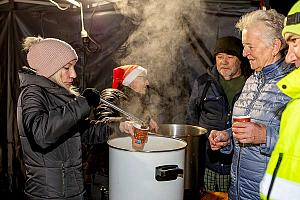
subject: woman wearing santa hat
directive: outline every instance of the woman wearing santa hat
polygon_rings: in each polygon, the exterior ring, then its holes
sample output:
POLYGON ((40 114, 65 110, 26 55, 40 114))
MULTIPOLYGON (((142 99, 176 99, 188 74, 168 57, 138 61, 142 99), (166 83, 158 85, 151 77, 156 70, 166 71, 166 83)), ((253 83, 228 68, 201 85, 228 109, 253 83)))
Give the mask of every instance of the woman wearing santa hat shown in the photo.
MULTIPOLYGON (((143 120, 149 122, 149 126, 150 130, 155 132, 159 129, 156 121, 152 119, 149 109, 149 104, 147 100, 147 94, 149 82, 147 76, 147 70, 139 65, 124 65, 118 67, 113 70, 113 79, 112 88, 105 89, 100 93, 101 98, 113 104, 143 120)), ((109 148, 107 143, 85 146, 85 150, 84 171, 86 183, 86 187, 90 189, 92 182, 92 178, 95 174, 101 177, 108 177, 109 160, 108 155, 109 148)), ((103 103, 100 104, 95 110, 95 116, 100 122, 109 124, 122 121, 126 118, 121 113, 103 103)), ((103 187, 108 187, 108 183, 103 182, 101 183, 103 187)), ((109 135, 113 134, 110 129, 107 129, 109 135)), ((114 134, 123 135, 119 131, 114 134)))
MULTIPOLYGON (((146 100, 149 83, 147 76, 147 70, 141 66, 133 64, 134 65, 125 65, 117 67, 113 71, 113 79, 112 88, 106 89, 102 91, 100 97, 118 106, 124 110, 145 121, 149 121, 149 129, 156 132, 158 130, 158 126, 156 122, 153 118, 149 108, 149 104, 146 100)), ((115 117, 122 117, 120 113, 114 110, 103 104, 100 104, 96 110, 96 115, 99 120, 103 120, 107 121, 115 117)))

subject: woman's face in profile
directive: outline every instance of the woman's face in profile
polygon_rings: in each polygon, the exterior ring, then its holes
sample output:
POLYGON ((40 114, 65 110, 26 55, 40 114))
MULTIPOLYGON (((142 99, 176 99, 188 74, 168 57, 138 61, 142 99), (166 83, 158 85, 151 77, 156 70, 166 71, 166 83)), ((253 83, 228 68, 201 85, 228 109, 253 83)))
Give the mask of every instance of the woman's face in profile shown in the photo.
POLYGON ((74 79, 78 76, 77 75, 75 69, 75 67, 77 60, 73 60, 68 63, 62 68, 55 73, 50 79, 54 80, 56 83, 65 88, 68 90, 73 86, 74 79))
POLYGON ((149 84, 148 78, 146 73, 144 72, 143 72, 137 76, 132 82, 131 84, 130 82, 130 88, 134 90, 134 91, 139 93, 142 94, 146 94, 147 88, 147 87, 149 84))
POLYGON ((264 67, 273 63, 277 60, 275 56, 273 56, 273 44, 268 41, 264 38, 261 36, 264 34, 265 30, 264 26, 262 24, 258 24, 255 26, 251 26, 246 29, 243 29, 242 34, 242 42, 244 47, 243 52, 243 56, 248 58, 251 68, 252 69, 256 71, 261 71, 264 67))

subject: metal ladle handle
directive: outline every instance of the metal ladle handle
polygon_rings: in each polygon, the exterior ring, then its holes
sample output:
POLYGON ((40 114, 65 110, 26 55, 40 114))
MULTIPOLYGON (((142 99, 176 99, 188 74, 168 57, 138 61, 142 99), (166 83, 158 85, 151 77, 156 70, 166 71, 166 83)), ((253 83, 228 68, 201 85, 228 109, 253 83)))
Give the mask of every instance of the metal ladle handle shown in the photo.
POLYGON ((100 102, 101 102, 118 111, 123 114, 130 120, 135 121, 139 123, 144 126, 148 126, 149 123, 147 123, 133 115, 133 114, 127 112, 123 110, 117 106, 101 98, 100 97, 100 102))

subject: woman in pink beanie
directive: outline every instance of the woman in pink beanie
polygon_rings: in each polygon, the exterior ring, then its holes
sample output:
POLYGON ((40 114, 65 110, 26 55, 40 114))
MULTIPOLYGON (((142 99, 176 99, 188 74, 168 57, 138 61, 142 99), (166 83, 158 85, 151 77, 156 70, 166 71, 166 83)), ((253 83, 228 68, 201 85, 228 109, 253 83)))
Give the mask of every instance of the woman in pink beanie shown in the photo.
MULTIPOLYGON (((74 89, 73 82, 76 77, 75 65, 78 59, 76 52, 70 45, 63 41, 55 38, 27 37, 23 44, 24 50, 28 50, 27 59, 30 68, 25 69, 19 73, 21 92, 18 99, 17 116, 18 128, 24 156, 24 160, 26 168, 26 180, 24 192, 26 199, 84 199, 85 191, 82 173, 82 158, 81 141, 91 144, 102 143, 106 141, 109 136, 105 130, 110 127, 101 123, 92 123, 88 118, 91 108, 98 106, 100 100, 98 90, 91 88, 87 88, 81 95, 74 89)), ((120 131, 133 134, 131 122, 126 121, 118 124, 120 131)))

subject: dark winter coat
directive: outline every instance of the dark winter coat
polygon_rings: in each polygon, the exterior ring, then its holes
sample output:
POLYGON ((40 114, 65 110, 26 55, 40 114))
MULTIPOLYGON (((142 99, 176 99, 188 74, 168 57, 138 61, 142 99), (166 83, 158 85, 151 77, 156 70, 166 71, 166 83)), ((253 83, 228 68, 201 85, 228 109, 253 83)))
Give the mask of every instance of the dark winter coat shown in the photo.
POLYGON ((23 151, 27 178, 25 185, 25 194, 28 199, 83 199, 84 188, 82 172, 82 160, 81 139, 83 139, 88 143, 98 143, 105 142, 109 136, 104 133, 105 126, 93 125, 85 118, 89 116, 90 108, 85 98, 71 94, 65 89, 55 83, 44 77, 36 75, 24 73, 19 73, 20 84, 22 91, 18 101, 17 114, 19 133, 23 151))
POLYGON ((209 135, 211 130, 224 130, 231 127, 231 117, 232 113, 231 108, 239 96, 241 91, 240 91, 234 95, 233 102, 228 102, 226 95, 219 81, 219 74, 215 66, 212 68, 207 70, 207 72, 196 79, 193 88, 189 101, 187 113, 187 123, 193 125, 199 126, 207 129, 208 131, 205 139, 200 141, 206 143, 205 162, 206 167, 212 170, 222 174, 230 174, 230 167, 232 158, 232 154, 227 155, 222 153, 218 151, 212 151, 209 144, 207 138, 209 135))

